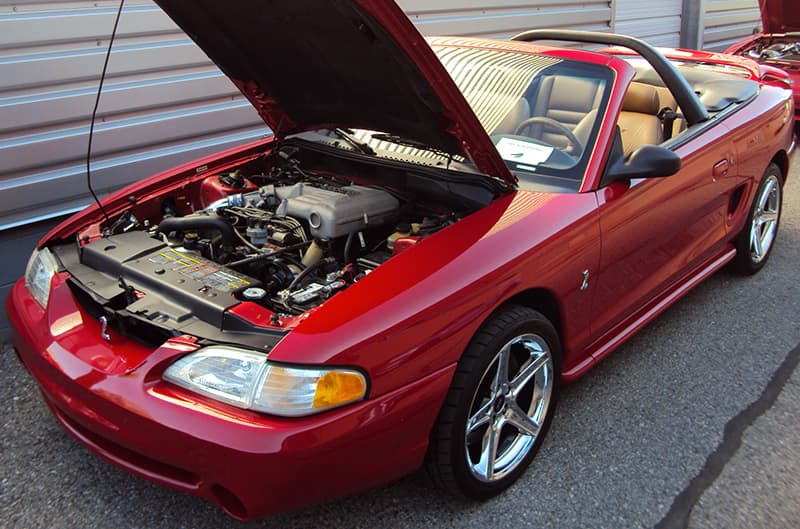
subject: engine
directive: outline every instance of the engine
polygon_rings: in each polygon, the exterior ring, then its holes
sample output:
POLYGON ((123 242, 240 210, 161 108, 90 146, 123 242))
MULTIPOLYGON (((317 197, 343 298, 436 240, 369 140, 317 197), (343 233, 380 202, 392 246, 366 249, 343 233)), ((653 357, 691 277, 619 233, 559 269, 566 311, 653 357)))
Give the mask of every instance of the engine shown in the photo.
MULTIPOLYGON (((141 225, 131 214, 115 223, 116 241, 128 230, 143 231, 167 249, 148 250, 158 254, 159 265, 167 265, 183 279, 203 276, 201 288, 215 289, 239 300, 259 303, 278 314, 293 315, 304 312, 358 281, 396 254, 415 244, 421 238, 455 222, 454 215, 408 203, 403 197, 383 188, 356 184, 342 178, 295 169, 290 172, 238 178, 237 189, 194 212, 179 217, 169 199, 162 204, 162 217, 157 224, 141 225), (269 182, 258 187, 251 182, 259 180, 269 182)), ((227 175, 208 179, 231 178, 227 175)))
MULTIPOLYGON (((366 228, 371 224, 378 226, 395 217, 399 208, 399 200, 388 193, 380 189, 354 185, 343 186, 330 183, 307 183, 301 182, 292 185, 280 186, 271 185, 263 187, 256 192, 231 196, 212 206, 211 210, 223 206, 230 208, 240 207, 255 208, 255 218, 266 217, 263 222, 268 223, 269 217, 302 219, 307 224, 311 236, 315 238, 331 239, 348 235, 366 228)), ((260 240, 261 232, 252 229, 253 236, 260 240)))

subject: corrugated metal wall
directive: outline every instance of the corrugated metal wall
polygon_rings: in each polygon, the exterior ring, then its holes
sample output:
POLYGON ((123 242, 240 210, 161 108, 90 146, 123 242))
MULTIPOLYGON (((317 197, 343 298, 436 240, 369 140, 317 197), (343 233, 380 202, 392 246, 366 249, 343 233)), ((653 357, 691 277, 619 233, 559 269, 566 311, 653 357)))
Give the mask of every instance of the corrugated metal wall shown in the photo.
POLYGON ((681 25, 681 15, 683 7, 683 0, 615 0, 615 17, 614 32, 622 34, 637 36, 656 46, 675 47, 679 46, 681 25))
POLYGON ((552 27, 606 31, 610 28, 612 9, 612 1, 584 0, 483 0, 478 2, 466 0, 397 0, 399 4, 425 35, 448 35, 452 34, 496 38, 507 38, 517 33, 530 29, 552 27))
MULTIPOLYGON (((87 202, 84 167, 89 119, 118 2, 18 2, 0 0, 0 229, 81 209, 87 202)), ((93 182, 100 195, 137 178, 209 151, 264 135, 266 129, 232 85, 191 41, 150 1, 129 0, 122 16, 99 111, 94 144, 93 182)))
POLYGON ((737 41, 753 33, 754 29, 761 26, 759 6, 757 0, 705 0, 705 9, 703 39, 703 49, 718 51, 722 51, 737 41))

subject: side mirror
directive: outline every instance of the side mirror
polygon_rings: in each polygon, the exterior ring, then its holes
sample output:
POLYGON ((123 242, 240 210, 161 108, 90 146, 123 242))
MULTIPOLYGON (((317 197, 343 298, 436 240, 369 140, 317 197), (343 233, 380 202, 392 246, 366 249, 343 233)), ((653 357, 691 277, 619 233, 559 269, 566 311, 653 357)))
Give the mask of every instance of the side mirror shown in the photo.
POLYGON ((670 176, 678 172, 681 167, 681 159, 676 153, 666 148, 655 145, 644 145, 635 150, 627 159, 621 158, 616 160, 609 168, 603 180, 603 186, 615 181, 636 178, 657 178, 670 176))

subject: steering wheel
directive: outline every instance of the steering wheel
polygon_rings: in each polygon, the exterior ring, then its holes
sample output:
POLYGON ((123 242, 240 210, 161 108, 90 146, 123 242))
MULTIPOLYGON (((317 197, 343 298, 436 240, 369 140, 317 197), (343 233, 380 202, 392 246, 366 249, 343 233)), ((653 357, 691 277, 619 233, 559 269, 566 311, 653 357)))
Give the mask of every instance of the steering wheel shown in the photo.
POLYGON ((580 152, 583 146, 573 132, 563 124, 551 118, 540 116, 535 116, 523 120, 518 126, 515 131, 515 135, 521 135, 524 130, 530 126, 536 124, 541 124, 555 130, 567 137, 568 144, 564 151, 570 153, 580 152))

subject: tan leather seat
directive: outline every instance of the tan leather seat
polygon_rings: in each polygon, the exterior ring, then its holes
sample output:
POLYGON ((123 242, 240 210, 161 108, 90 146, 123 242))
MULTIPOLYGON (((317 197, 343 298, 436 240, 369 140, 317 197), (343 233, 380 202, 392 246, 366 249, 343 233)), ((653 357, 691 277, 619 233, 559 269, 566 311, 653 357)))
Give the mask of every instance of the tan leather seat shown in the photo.
MULTIPOLYGON (((660 105, 662 109, 667 107, 680 115, 681 111, 677 104, 677 103, 672 94, 666 87, 662 87, 655 87, 658 93, 660 105)), ((671 136, 674 137, 686 130, 687 125, 685 119, 678 117, 673 122, 672 132, 671 136)))
MULTIPOLYGON (((601 81, 592 79, 550 75, 543 78, 534 99, 531 111, 531 116, 541 116, 553 119, 564 125, 571 130, 590 112, 599 107, 603 92, 601 88, 601 81)), ((564 148, 569 144, 566 137, 550 127, 539 125, 532 125, 528 135, 542 140, 557 147, 564 148)))
POLYGON ((657 145, 663 142, 663 130, 661 121, 658 116, 661 107, 658 92, 654 86, 638 83, 631 83, 623 101, 623 106, 618 119, 623 147, 623 151, 626 156, 641 146, 650 144, 657 145))
POLYGON ((590 134, 597 118, 598 109, 594 109, 587 113, 584 117, 573 129, 573 133, 580 142, 581 146, 584 147, 588 144, 590 134))

